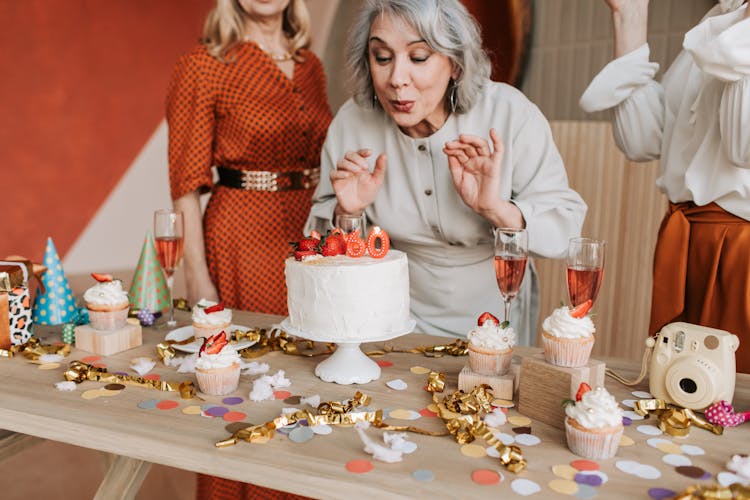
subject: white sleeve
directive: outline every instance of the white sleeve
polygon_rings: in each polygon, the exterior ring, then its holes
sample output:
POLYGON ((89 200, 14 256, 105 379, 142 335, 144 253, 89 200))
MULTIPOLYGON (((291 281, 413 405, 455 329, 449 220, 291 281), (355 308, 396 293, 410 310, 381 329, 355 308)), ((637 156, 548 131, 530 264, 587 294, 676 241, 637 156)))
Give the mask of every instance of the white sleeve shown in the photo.
POLYGON ((613 108, 613 128, 615 140, 619 148, 633 161, 649 161, 660 157, 664 120, 664 92, 662 86, 653 79, 660 65, 649 61, 650 53, 648 43, 637 49, 610 62, 592 81, 580 99, 579 104, 586 112, 593 112, 613 108))
POLYGON ((564 164, 555 144, 548 122, 535 105, 530 103, 528 117, 513 139, 513 171, 511 200, 520 210, 524 218, 529 238, 529 250, 536 255, 549 258, 558 258, 564 256, 570 238, 580 235, 587 207, 580 195, 569 187, 564 164))
POLYGON ((750 19, 743 19, 735 23, 729 15, 705 21, 685 35, 684 47, 692 56, 697 66, 706 74, 725 82, 719 109, 719 121, 722 147, 732 163, 739 167, 750 168, 750 19))

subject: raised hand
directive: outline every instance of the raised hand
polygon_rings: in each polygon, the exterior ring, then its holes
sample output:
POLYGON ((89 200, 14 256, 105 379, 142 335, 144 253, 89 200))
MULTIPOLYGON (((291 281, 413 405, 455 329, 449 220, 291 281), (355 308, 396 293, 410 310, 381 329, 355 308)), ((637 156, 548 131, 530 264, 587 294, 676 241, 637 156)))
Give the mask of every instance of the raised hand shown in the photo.
POLYGON ((447 142, 443 150, 448 157, 449 167, 455 188, 466 205, 481 215, 485 215, 495 209, 500 199, 500 185, 501 165, 504 149, 502 142, 496 131, 492 129, 489 134, 493 144, 491 149, 487 141, 475 135, 463 134, 456 140, 447 142))
POLYGON ((383 182, 386 168, 386 154, 381 154, 377 157, 374 170, 370 172, 366 159, 372 155, 372 151, 368 149, 362 149, 358 151, 349 151, 337 164, 337 168, 331 172, 330 178, 337 200, 340 209, 345 213, 360 214, 374 201, 383 182))

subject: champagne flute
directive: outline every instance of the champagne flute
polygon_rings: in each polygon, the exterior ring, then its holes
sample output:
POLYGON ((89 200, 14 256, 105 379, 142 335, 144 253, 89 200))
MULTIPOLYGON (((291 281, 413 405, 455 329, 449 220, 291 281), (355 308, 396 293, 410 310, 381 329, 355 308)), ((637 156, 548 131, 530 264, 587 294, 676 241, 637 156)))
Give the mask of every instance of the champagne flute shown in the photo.
POLYGON ((182 257, 184 238, 184 222, 182 212, 168 209, 162 209, 154 212, 154 233, 157 256, 167 279, 169 295, 169 318, 167 322, 167 326, 177 326, 174 317, 173 288, 173 278, 174 272, 179 265, 182 257))
POLYGON ((495 257, 494 261, 496 277, 499 289, 503 298, 505 307, 505 321, 509 321, 511 301, 517 296, 524 276, 528 257, 528 235, 525 229, 497 228, 495 232, 495 257))
POLYGON ((567 258, 567 282, 570 301, 574 307, 589 300, 595 302, 602 282, 606 241, 587 238, 572 238, 569 243, 567 258))
POLYGON ((341 229, 347 235, 358 229, 360 230, 360 238, 367 240, 366 239, 366 217, 364 213, 360 215, 350 215, 344 214, 335 216, 335 227, 341 229))

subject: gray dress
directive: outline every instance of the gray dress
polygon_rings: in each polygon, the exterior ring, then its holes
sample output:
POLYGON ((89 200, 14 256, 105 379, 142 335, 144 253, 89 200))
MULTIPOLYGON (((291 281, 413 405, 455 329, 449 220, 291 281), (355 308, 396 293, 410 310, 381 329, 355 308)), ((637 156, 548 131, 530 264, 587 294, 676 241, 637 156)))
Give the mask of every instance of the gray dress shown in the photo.
MULTIPOLYGON (((569 238, 579 235, 587 207, 578 194, 569 188, 563 162, 554 143, 548 123, 537 107, 512 86, 488 81, 472 110, 465 114, 451 114, 442 128, 429 137, 416 139, 405 135, 383 110, 360 107, 350 99, 340 109, 330 126, 321 159, 321 180, 315 192, 306 231, 316 229, 324 234, 330 226, 337 201, 328 176, 346 152, 367 148, 373 151, 371 169, 376 157, 384 151, 388 157, 384 182, 375 201, 366 210, 368 223, 382 227, 389 233, 393 247, 406 252, 408 256, 412 314, 417 321, 417 331, 444 336, 465 337, 483 311, 490 311, 502 320, 503 307, 494 272, 494 245, 491 224, 464 204, 454 187, 442 146, 462 133, 488 138, 490 128, 496 129, 505 147, 502 165, 501 197, 513 202, 522 212, 529 235, 529 250, 532 255, 557 258, 564 255, 569 238)), ((518 333, 519 345, 534 344, 538 309, 538 285, 531 258, 521 289, 511 309, 511 324, 518 333)))

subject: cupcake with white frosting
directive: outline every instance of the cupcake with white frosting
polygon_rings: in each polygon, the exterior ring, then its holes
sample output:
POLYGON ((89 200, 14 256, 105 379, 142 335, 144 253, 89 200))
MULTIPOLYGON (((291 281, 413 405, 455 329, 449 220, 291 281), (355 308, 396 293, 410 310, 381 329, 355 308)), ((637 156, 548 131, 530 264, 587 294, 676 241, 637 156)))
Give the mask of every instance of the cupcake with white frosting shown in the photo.
POLYGON ((85 291, 83 298, 87 308, 90 322, 93 329, 101 331, 111 331, 125 327, 130 305, 128 296, 122 286, 122 281, 107 274, 92 273, 92 277, 98 282, 85 291))
POLYGON ((237 351, 228 341, 226 334, 223 330, 218 334, 209 338, 205 338, 195 364, 196 377, 200 391, 206 394, 219 396, 231 393, 238 388, 240 373, 240 357, 237 351))
POLYGON ((507 373, 511 364, 513 348, 516 343, 516 334, 512 327, 508 326, 507 322, 500 323, 496 317, 486 311, 478 319, 477 326, 468 333, 467 338, 469 342, 468 346, 469 364, 472 371, 482 375, 501 375, 507 373))
POLYGON ((222 331, 229 331, 232 319, 232 310, 224 307, 223 304, 202 299, 192 308, 192 319, 194 335, 196 339, 203 338, 207 338, 215 335, 222 331))
POLYGON ((616 454, 623 432, 622 411, 614 397, 603 386, 592 390, 587 384, 582 383, 576 396, 576 401, 566 405, 565 410, 566 415, 565 424, 567 443, 570 450, 577 455, 590 459, 607 459, 612 457, 616 454))
POLYGON ((591 306, 590 300, 572 309, 564 306, 554 310, 552 314, 545 319, 542 325, 542 337, 545 360, 554 365, 564 367, 580 367, 587 364, 595 340, 594 335, 595 327, 590 317, 586 315, 591 306))

